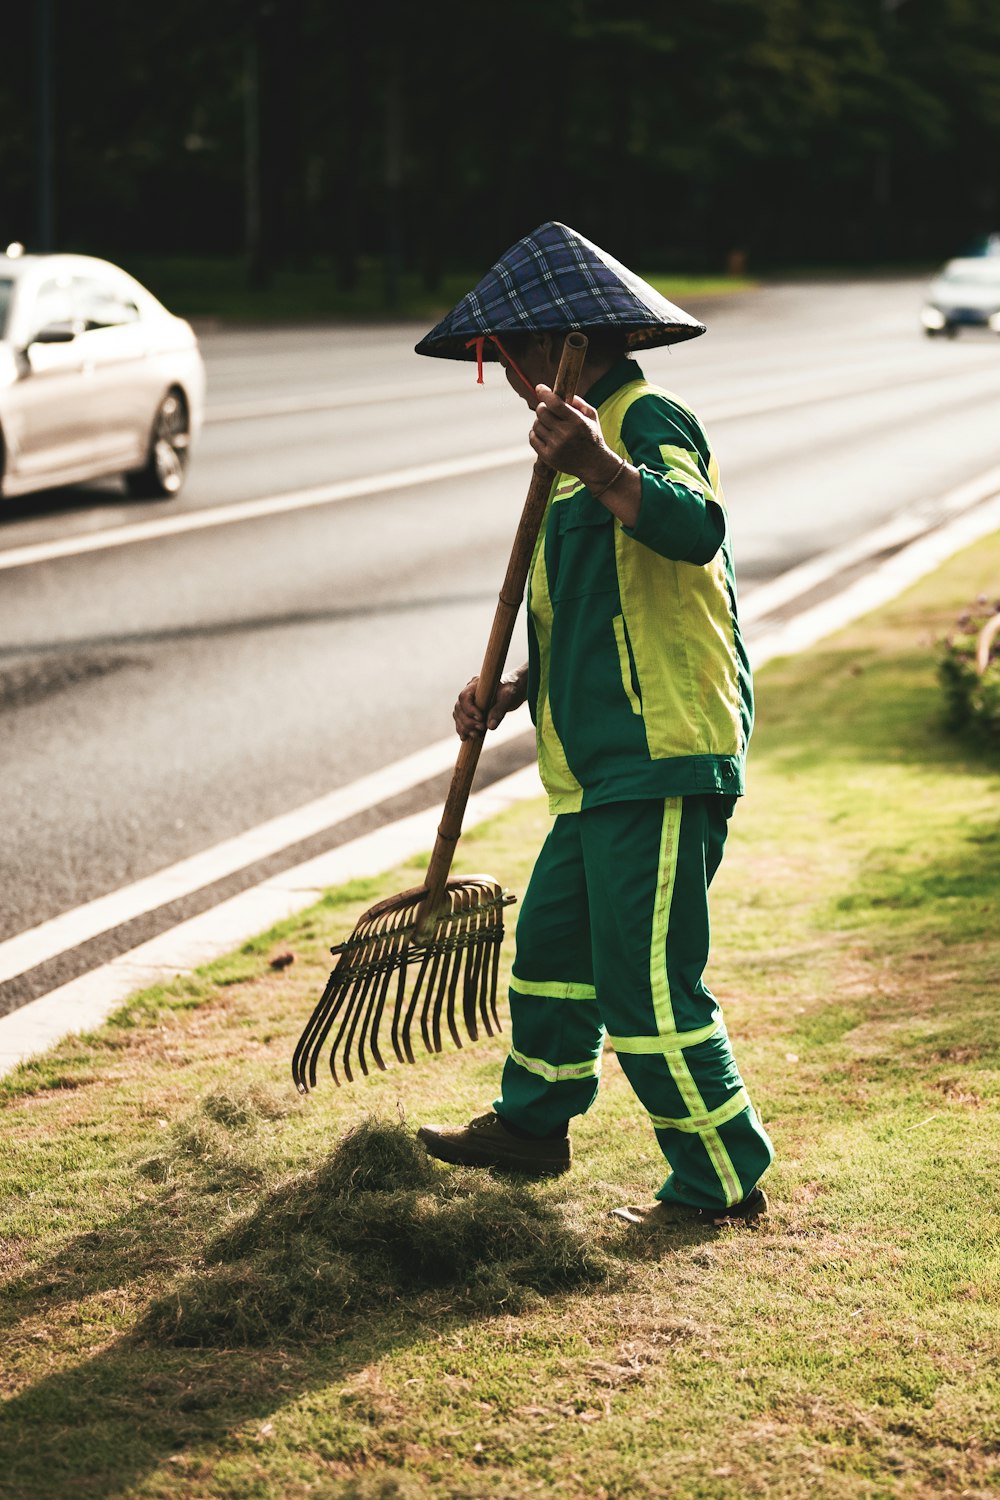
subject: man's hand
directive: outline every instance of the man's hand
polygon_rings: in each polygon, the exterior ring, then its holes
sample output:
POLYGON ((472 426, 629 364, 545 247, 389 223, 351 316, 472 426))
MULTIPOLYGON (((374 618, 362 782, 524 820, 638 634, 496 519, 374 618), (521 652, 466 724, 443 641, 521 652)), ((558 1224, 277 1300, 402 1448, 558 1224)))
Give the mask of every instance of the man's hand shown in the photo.
POLYGON ((594 480, 594 488, 612 473, 619 462, 605 444, 596 410, 577 395, 568 403, 544 384, 535 388, 538 400, 529 440, 536 453, 555 470, 576 476, 588 485, 588 477, 594 480))
POLYGON ((475 691, 479 680, 478 676, 472 678, 462 690, 456 702, 453 713, 457 733, 463 741, 482 738, 486 729, 495 730, 507 713, 521 706, 525 701, 527 692, 527 664, 501 678, 492 706, 485 717, 475 702, 475 691))
POLYGON ((608 447, 603 436, 597 411, 577 395, 568 404, 546 385, 540 385, 535 388, 538 400, 529 440, 536 453, 553 469, 579 478, 604 506, 626 526, 635 527, 641 504, 641 481, 639 472, 608 447))

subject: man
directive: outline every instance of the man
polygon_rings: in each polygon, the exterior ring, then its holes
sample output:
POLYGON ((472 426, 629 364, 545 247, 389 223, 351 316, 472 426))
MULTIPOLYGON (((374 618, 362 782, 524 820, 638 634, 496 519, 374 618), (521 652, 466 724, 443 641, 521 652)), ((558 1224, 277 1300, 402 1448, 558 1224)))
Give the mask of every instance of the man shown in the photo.
POLYGON ((718 469, 700 423, 676 398, 649 384, 627 351, 698 335, 704 328, 595 246, 562 225, 548 223, 510 249, 484 279, 416 349, 455 358, 501 356, 510 382, 534 412, 530 446, 557 474, 528 582, 529 662, 504 678, 485 722, 474 701, 475 678, 461 693, 454 714, 460 737, 479 736, 527 700, 536 726, 540 773, 556 820, 539 856, 520 911, 510 994, 512 1042, 495 1108, 460 1130, 425 1125, 418 1134, 430 1153, 446 1161, 545 1175, 569 1169, 568 1123, 595 1099, 606 1034, 648 1116, 671 1171, 652 1206, 615 1210, 627 1221, 652 1227, 688 1218, 753 1220, 767 1210, 760 1180, 773 1151, 736 1067, 718 1006, 703 980, 709 946, 708 887, 722 857, 729 817, 744 788, 744 764, 753 711, 749 668, 739 627, 727 520, 718 469), (575 327, 591 339, 579 397, 564 403, 552 390, 564 335, 575 327))

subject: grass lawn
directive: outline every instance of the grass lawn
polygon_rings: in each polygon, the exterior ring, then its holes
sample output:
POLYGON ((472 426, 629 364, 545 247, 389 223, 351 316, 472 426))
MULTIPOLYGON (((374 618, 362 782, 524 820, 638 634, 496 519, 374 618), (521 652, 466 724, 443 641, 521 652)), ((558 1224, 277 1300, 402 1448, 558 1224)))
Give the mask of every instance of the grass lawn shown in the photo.
MULTIPOLYGON (((429 293, 416 273, 407 272, 400 277, 397 306, 388 307, 383 271, 377 260, 363 261, 357 286, 350 294, 340 290, 334 267, 277 270, 268 289, 253 292, 248 286, 245 263, 239 259, 219 257, 153 257, 140 255, 126 258, 125 267, 178 315, 197 318, 217 317, 228 321, 419 319, 432 325, 479 281, 486 268, 443 275, 439 289, 429 293)), ((744 277, 710 276, 652 276, 648 280, 667 297, 674 299, 713 297, 754 289, 757 281, 744 277)))
MULTIPOLYGON (((569 1177, 536 1187, 437 1166, 412 1149, 411 1126, 428 1118, 460 1123, 494 1098, 503 1038, 335 1091, 327 1080, 303 1102, 287 1082, 291 1048, 327 972, 326 945, 347 933, 371 899, 415 883, 414 869, 346 890, 195 978, 143 994, 100 1031, 68 1042, 0 1083, 2 1338, 0 1493, 8 1497, 258 1497, 262 1500, 470 1500, 797 1497, 973 1497, 996 1493, 998 1432, 996 1200, 1000 862, 999 767, 941 729, 933 646, 961 607, 1000 579, 1000 539, 995 536, 809 655, 772 664, 761 675, 751 782, 716 889, 712 985, 723 1002, 742 1068, 777 1146, 770 1219, 757 1228, 694 1228, 638 1242, 606 1209, 648 1198, 663 1177, 650 1132, 611 1054, 597 1107, 574 1128, 576 1161, 569 1177), (269 966, 278 945, 297 956, 284 971, 269 966)), ((465 869, 490 869, 521 891, 546 817, 530 804, 477 831, 462 843, 465 869)))

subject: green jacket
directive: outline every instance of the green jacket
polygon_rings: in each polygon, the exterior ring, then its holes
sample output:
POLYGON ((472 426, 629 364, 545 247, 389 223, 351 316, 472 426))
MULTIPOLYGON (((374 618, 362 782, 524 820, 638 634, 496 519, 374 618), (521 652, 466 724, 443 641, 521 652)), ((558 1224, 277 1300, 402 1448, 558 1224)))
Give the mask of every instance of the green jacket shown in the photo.
POLYGON ((528 697, 537 736, 539 766, 552 814, 573 812, 606 802, 706 793, 743 794, 745 758, 753 717, 751 673, 739 626, 727 520, 717 466, 699 422, 674 396, 649 384, 634 361, 623 358, 586 395, 598 411, 606 443, 641 469, 641 508, 635 527, 627 529, 573 475, 556 475, 530 575, 528 593, 529 674, 528 697))

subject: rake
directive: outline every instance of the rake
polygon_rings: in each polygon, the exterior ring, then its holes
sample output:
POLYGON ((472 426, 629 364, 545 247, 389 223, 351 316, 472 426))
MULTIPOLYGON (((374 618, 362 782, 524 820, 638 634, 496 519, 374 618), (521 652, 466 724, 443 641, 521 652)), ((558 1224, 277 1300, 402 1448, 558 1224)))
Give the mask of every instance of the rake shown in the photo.
MULTIPOLYGON (((331 1034, 330 1069, 335 1083, 353 1081, 356 1070, 367 1076, 371 1067, 386 1068, 380 1034, 389 1013, 391 1047, 397 1061, 413 1063, 415 1029, 426 1052, 441 1052, 445 1027, 456 1047, 462 1048, 462 1028, 471 1040, 498 1032, 497 987, 504 908, 516 900, 489 875, 449 876, 483 742, 472 738, 461 744, 424 884, 377 903, 362 915, 350 937, 330 950, 338 961, 294 1051, 292 1078, 302 1094, 315 1087, 318 1057, 331 1034)), ((477 686, 475 701, 485 715, 498 689, 555 472, 536 458, 477 686)), ((554 389, 566 401, 575 394, 589 341, 576 331, 565 338, 554 389)))

